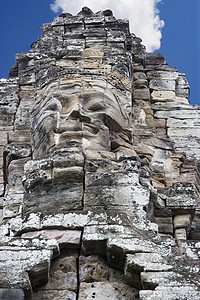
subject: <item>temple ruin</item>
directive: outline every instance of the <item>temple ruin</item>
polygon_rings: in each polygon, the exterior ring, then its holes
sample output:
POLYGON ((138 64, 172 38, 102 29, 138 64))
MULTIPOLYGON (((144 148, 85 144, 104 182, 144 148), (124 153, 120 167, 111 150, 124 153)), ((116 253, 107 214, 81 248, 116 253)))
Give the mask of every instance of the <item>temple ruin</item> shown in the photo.
POLYGON ((30 51, 17 54, 15 65, 11 68, 8 79, 0 79, 0 212, 1 216, 0 235, 0 299, 19 300, 107 300, 176 300, 200 300, 200 208, 199 204, 200 176, 200 106, 189 104, 189 86, 185 75, 169 65, 161 54, 147 53, 140 38, 129 32, 129 21, 115 18, 110 10, 94 13, 86 7, 75 16, 65 12, 51 22, 42 26, 42 35, 32 46, 30 51))

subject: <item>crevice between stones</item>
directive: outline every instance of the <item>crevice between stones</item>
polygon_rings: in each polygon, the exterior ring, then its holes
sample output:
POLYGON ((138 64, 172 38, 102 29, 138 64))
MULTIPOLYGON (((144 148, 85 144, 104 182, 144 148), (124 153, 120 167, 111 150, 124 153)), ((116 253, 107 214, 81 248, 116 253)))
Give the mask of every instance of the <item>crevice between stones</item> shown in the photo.
POLYGON ((83 170, 83 187, 82 202, 82 211, 84 208, 84 203, 85 189, 85 183, 86 169, 85 167, 86 163, 86 158, 84 154, 84 152, 82 152, 83 154, 84 159, 83 170))
POLYGON ((79 263, 79 261, 81 253, 82 241, 83 234, 83 230, 82 229, 80 240, 80 246, 78 250, 78 256, 76 261, 77 273, 77 285, 76 300, 80 299, 79 298, 80 284, 80 278, 79 269, 80 271, 79 266, 80 268, 79 263))
POLYGON ((22 100, 20 96, 21 85, 20 85, 18 81, 18 94, 17 94, 19 102, 18 102, 16 110, 14 114, 13 125, 13 130, 15 130, 15 123, 18 110, 20 106, 21 100, 22 100))

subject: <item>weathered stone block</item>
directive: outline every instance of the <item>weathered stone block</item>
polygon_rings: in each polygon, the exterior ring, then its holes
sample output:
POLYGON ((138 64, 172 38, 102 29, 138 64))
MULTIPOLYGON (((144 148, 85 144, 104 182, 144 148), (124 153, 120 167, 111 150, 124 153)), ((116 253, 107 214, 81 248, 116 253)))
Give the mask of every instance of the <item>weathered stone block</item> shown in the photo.
POLYGON ((135 99, 139 99, 148 100, 150 99, 150 93, 148 88, 143 88, 141 89, 136 89, 134 92, 135 99))
POLYGON ((167 63, 162 54, 160 53, 155 53, 157 54, 151 53, 147 53, 146 60, 146 64, 149 65, 167 65, 167 63))
POLYGON ((8 134, 8 142, 11 144, 31 144, 30 135, 30 131, 18 130, 14 130, 16 131, 10 132, 8 134))
POLYGON ((77 274, 76 261, 76 257, 70 256, 68 257, 60 257, 53 261, 51 266, 49 279, 47 284, 41 289, 46 290, 48 290, 50 294, 51 290, 57 290, 59 286, 59 291, 65 290, 69 290, 75 292, 77 291, 77 274))
POLYGON ((124 227, 120 225, 121 226, 115 225, 102 225, 96 226, 98 225, 95 225, 91 226, 85 226, 83 233, 83 239, 82 243, 83 251, 85 255, 99 255, 106 256, 106 246, 108 238, 114 236, 118 233, 123 233, 124 231, 124 227))
POLYGON ((83 172, 83 168, 77 166, 77 167, 58 168, 53 168, 53 170, 52 179, 53 183, 71 183, 75 182, 76 183, 80 182, 82 185, 83 181, 83 177, 84 173, 83 172))
MULTIPOLYGON (((88 187, 101 186, 111 186, 109 187, 116 185, 134 185, 139 183, 139 178, 137 173, 131 172, 128 174, 124 172, 113 172, 107 173, 109 172, 105 172, 103 173, 90 173, 86 175, 86 188, 88 187)), ((124 160, 124 164, 125 166, 125 162, 124 160)), ((128 161, 127 164, 128 166, 128 161)))
POLYGON ((182 276, 172 271, 171 272, 167 271, 168 272, 162 271, 164 272, 141 272, 141 278, 142 284, 144 289, 155 289, 159 284, 166 285, 171 281, 172 283, 174 280, 174 285, 176 281, 177 280, 181 280, 181 278, 182 276))
POLYGON ((109 277, 109 269, 104 259, 99 256, 92 256, 84 257, 86 256, 81 256, 79 259, 79 277, 81 282, 90 282, 107 281, 109 277))
POLYGON ((91 300, 96 299, 100 300, 111 299, 134 299, 135 295, 135 291, 128 286, 125 285, 121 283, 115 282, 109 283, 111 282, 94 282, 92 283, 81 283, 80 286, 79 299, 82 300, 86 299, 91 300))
POLYGON ((147 72, 147 76, 148 80, 154 79, 171 80, 176 80, 178 77, 179 73, 176 71, 149 71, 151 72, 147 72))
POLYGON ((157 138, 153 137, 150 139, 152 146, 153 146, 160 149, 170 150, 174 150, 174 145, 170 139, 168 138, 157 138))
POLYGON ((53 160, 53 167, 56 168, 61 168, 72 167, 76 166, 79 167, 83 167, 84 163, 84 157, 82 153, 75 151, 62 151, 56 155, 54 155, 53 160))
POLYGON ((175 232, 174 236, 176 239, 177 240, 186 240, 187 238, 187 236, 186 229, 182 228, 178 228, 180 229, 176 229, 175 232))
POLYGON ((87 188, 84 199, 84 208, 88 208, 92 206, 97 207, 107 208, 115 210, 122 210, 133 209, 137 206, 139 210, 139 208, 143 209, 143 207, 149 203, 149 191, 141 186, 139 185, 132 185, 121 184, 117 185, 113 185, 112 187, 105 186, 102 190, 99 191, 99 186, 92 186, 87 188))
POLYGON ((7 133, 2 131, 1 130, 0 137, 0 148, 6 144, 7 144, 7 133))
POLYGON ((125 273, 125 277, 128 283, 138 288, 142 289, 142 284, 140 274, 143 271, 147 272, 152 271, 158 272, 159 271, 167 271, 173 268, 171 266, 163 263, 163 259, 160 254, 156 253, 136 253, 134 254, 127 254, 126 256, 125 273))
POLYGON ((167 195, 166 202, 167 207, 174 209, 178 208, 181 209, 191 209, 196 207, 197 198, 195 190, 195 188, 192 184, 188 183, 179 183, 175 184, 171 187, 168 190, 166 194, 167 195))
POLYGON ((144 243, 143 241, 139 239, 134 237, 135 238, 125 239, 113 239, 108 242, 107 249, 107 255, 109 264, 114 267, 120 270, 123 270, 125 262, 125 257, 126 253, 134 254, 135 253, 140 252, 144 252, 149 253, 153 252, 154 246, 152 243, 148 242, 149 243, 144 243))
POLYGON ((190 225, 191 221, 191 215, 189 214, 184 214, 182 215, 176 215, 174 218, 174 227, 175 229, 182 228, 186 228, 190 225))
POLYGON ((60 290, 54 289, 56 290, 50 290, 52 291, 46 290, 39 290, 34 292, 33 295, 32 299, 35 300, 53 300, 51 299, 58 300, 76 300, 77 298, 77 294, 74 292, 67 290, 60 290))
POLYGON ((24 297, 24 291, 21 289, 15 289, 9 288, 11 289, 0 289, 0 300, 22 300, 26 299, 24 297))
POLYGON ((17 204, 15 203, 8 205, 4 205, 3 210, 3 217, 4 219, 6 218, 10 218, 18 216, 16 215, 21 215, 22 209, 22 202, 21 200, 21 204, 17 204))
POLYGON ((28 102, 26 98, 26 102, 25 100, 21 100, 16 112, 14 126, 14 130, 27 130, 27 132, 30 128, 30 121, 31 107, 33 107, 34 102, 32 101, 35 101, 31 99, 27 99, 30 100, 28 102))
POLYGON ((141 300, 155 300, 160 299, 167 300, 182 299, 186 298, 184 299, 192 300, 193 299, 198 300, 200 296, 200 293, 194 289, 190 289, 189 286, 179 287, 180 286, 174 287, 168 286, 164 286, 160 288, 155 290, 156 291, 148 291, 150 290, 145 291, 143 290, 139 292, 141 300))
POLYGON ((54 184, 56 185, 47 184, 41 188, 39 185, 31 189, 31 193, 27 192, 25 193, 24 198, 25 205, 24 206, 24 214, 28 215, 27 214, 35 212, 42 212, 48 214, 53 214, 57 213, 66 212, 70 210, 81 210, 82 208, 83 186, 79 184, 73 183, 67 183, 63 184, 54 184), (52 199, 52 194, 54 195, 52 199))
POLYGON ((45 230, 30 232, 22 234, 22 238, 26 238, 30 239, 42 237, 48 239, 55 239, 58 241, 60 248, 79 248, 80 246, 81 231, 73 230, 59 230, 53 229, 51 230, 45 230))
POLYGON ((173 80, 168 80, 156 79, 152 79, 151 81, 150 79, 149 88, 152 90, 171 91, 175 91, 175 81, 173 80))
POLYGON ((166 121, 163 119, 159 119, 159 120, 154 118, 153 116, 149 115, 147 115, 146 120, 146 125, 152 127, 161 128, 165 129, 166 127, 166 121))
POLYGON ((156 218, 159 217, 165 218, 170 217, 172 216, 172 212, 171 209, 165 208, 161 208, 157 210, 154 210, 154 215, 156 218))
POLYGON ((28 272, 32 287, 34 288, 40 286, 44 284, 48 281, 49 269, 49 259, 44 259, 46 260, 41 261, 38 263, 36 262, 33 267, 32 265, 28 272))
POLYGON ((157 225, 158 223, 158 229, 160 233, 170 234, 173 235, 173 230, 172 217, 156 217, 155 219, 154 217, 154 221, 157 225))

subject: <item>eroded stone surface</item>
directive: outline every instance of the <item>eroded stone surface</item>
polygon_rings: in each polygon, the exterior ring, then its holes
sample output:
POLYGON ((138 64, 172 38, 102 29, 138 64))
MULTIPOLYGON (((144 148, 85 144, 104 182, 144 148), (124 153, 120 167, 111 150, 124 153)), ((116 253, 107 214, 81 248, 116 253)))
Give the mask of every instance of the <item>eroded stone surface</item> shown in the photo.
POLYGON ((80 299, 92 299, 90 300, 97 299, 101 300, 106 299, 121 299, 119 300, 126 299, 137 299, 134 294, 134 290, 117 282, 107 283, 103 282, 105 283, 93 282, 95 283, 81 283, 80 288, 79 300, 80 299))
POLYGON ((0 267, 0 298, 7 299, 55 299, 199 299, 200 218, 199 213, 199 156, 200 108, 189 104, 189 86, 184 74, 169 66, 161 54, 146 53, 139 37, 129 33, 128 20, 116 20, 110 10, 94 13, 86 6, 76 17, 64 12, 52 22, 42 26, 42 36, 32 44, 32 51, 16 54, 16 64, 11 68, 8 79, 0 80, 0 267))

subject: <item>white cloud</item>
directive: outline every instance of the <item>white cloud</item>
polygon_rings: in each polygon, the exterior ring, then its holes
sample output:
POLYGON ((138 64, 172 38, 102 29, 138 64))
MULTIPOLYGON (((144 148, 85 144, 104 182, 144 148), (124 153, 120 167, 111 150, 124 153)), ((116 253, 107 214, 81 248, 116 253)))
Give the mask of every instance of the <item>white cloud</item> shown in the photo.
POLYGON ((147 51, 152 52, 160 48, 162 35, 161 30, 164 25, 164 21, 160 20, 159 11, 156 6, 156 5, 163 0, 98 0, 54 0, 54 3, 51 4, 51 8, 56 14, 60 11, 69 13, 76 14, 85 6, 89 7, 94 13, 100 10, 111 9, 115 17, 118 18, 129 19, 130 23, 131 32, 142 38, 143 44, 147 47, 147 51))

